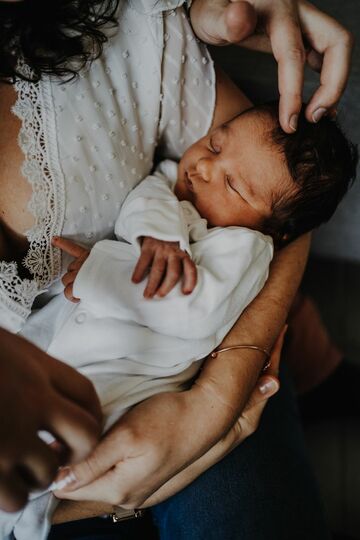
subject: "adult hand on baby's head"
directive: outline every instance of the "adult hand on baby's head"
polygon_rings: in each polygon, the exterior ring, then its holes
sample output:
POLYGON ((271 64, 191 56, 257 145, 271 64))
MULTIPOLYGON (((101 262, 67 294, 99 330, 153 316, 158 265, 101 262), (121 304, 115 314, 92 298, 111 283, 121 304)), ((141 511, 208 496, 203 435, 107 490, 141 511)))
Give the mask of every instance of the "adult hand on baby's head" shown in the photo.
POLYGON ((0 341, 1 345, 0 364, 0 508, 9 511, 18 510, 25 504, 30 491, 47 487, 53 479, 62 460, 61 456, 40 439, 38 433, 41 429, 52 433, 67 451, 63 458, 75 462, 85 458, 97 441, 101 430, 101 413, 98 398, 90 381, 70 367, 49 356, 24 339, 0 329, 0 341))
POLYGON ((61 472, 60 480, 67 476, 72 481, 65 490, 56 492, 56 496, 63 499, 106 502, 128 508, 144 507, 159 503, 184 488, 202 473, 217 462, 256 430, 267 400, 279 390, 277 375, 285 329, 281 333, 272 351, 270 367, 260 377, 241 416, 233 424, 233 411, 220 401, 214 408, 214 393, 203 392, 203 387, 194 386, 191 390, 180 393, 165 393, 154 396, 131 409, 104 437, 92 454, 83 462, 61 472))
POLYGON ((319 10, 305 0, 248 0, 248 2, 223 0, 194 0, 191 10, 191 20, 196 34, 207 43, 223 45, 233 43, 252 49, 267 52, 272 52, 278 63, 278 79, 280 98, 280 123, 285 132, 291 133, 297 125, 297 116, 301 108, 302 98, 304 67, 305 61, 312 68, 321 73, 320 85, 312 97, 306 109, 306 116, 309 121, 318 121, 323 114, 335 107, 341 96, 348 80, 353 42, 352 35, 334 19, 319 10))
POLYGON ((65 288, 64 293, 65 297, 72 302, 77 303, 80 299, 73 296, 73 285, 78 273, 90 252, 81 246, 67 239, 59 237, 53 237, 52 244, 56 247, 76 258, 69 265, 66 272, 62 278, 62 282, 65 288))

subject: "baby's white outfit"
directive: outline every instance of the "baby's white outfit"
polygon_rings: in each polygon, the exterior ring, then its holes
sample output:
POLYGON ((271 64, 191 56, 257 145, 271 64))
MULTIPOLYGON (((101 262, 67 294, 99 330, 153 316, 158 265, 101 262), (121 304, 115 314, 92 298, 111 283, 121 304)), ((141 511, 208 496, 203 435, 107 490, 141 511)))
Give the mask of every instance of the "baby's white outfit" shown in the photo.
MULTIPOLYGON (((111 425, 132 405, 156 393, 184 389, 199 368, 202 359, 218 346, 245 308, 257 295, 265 283, 273 253, 272 239, 254 230, 237 227, 207 229, 207 225, 190 201, 179 202, 173 192, 177 177, 177 163, 167 160, 129 194, 122 207, 114 230, 119 240, 104 240, 97 243, 81 268, 74 283, 74 295, 81 299, 80 304, 72 304, 62 296, 54 297, 39 313, 32 316, 26 328, 25 336, 51 354, 75 367, 93 381, 100 398, 106 419, 105 430, 111 425), (140 239, 144 236, 176 242, 189 253, 197 266, 197 284, 191 295, 184 295, 179 284, 164 298, 143 299, 144 283, 134 285, 130 279, 140 253, 140 239), (42 332, 44 316, 48 316, 49 325, 42 332)), ((23 532, 30 522, 33 508, 33 520, 48 519, 55 504, 47 493, 30 502, 15 526, 23 532)), ((0 514, 0 524, 8 516, 0 514)))
POLYGON ((74 283, 73 294, 81 300, 79 304, 71 303, 62 295, 49 302, 39 313, 32 316, 23 335, 54 356, 75 367, 94 382, 105 413, 107 428, 129 407, 158 392, 178 389, 196 374, 200 361, 219 345, 245 308, 260 291, 266 281, 273 250, 271 238, 253 230, 237 227, 207 229, 207 223, 188 200, 179 202, 173 191, 177 178, 177 164, 167 159, 130 193, 122 206, 114 229, 118 240, 104 240, 96 243, 80 270, 74 283), (183 295, 180 283, 164 298, 144 299, 143 294, 145 283, 135 284, 130 279, 140 254, 140 238, 150 236, 158 239, 179 242, 181 249, 187 251, 197 265, 197 284, 191 295, 183 295), (48 324, 44 333, 43 320, 47 315, 48 324))

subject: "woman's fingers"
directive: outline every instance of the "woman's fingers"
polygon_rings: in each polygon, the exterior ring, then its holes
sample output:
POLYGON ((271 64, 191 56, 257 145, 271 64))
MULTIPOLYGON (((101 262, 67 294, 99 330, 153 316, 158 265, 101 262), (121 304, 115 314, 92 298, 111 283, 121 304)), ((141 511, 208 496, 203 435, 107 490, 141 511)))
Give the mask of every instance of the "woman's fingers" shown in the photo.
POLYGON ((26 503, 28 498, 29 486, 24 481, 19 473, 14 470, 5 475, 1 474, 0 477, 0 508, 7 512, 14 512, 20 510, 26 503))
POLYGON ((342 95, 348 79, 351 51, 351 47, 342 44, 336 47, 327 49, 324 53, 320 77, 320 85, 315 92, 310 101, 306 109, 306 116, 309 121, 318 122, 323 115, 336 106, 342 95))
POLYGON ((229 2, 225 0, 215 0, 211 2, 207 0, 196 0, 191 7, 191 21, 196 34, 201 39, 207 43, 215 45, 224 45, 230 43, 237 43, 245 38, 255 30, 257 19, 255 8, 248 2, 242 0, 229 2))
POLYGON ((49 446, 37 437, 35 437, 30 449, 23 457, 21 461, 21 469, 24 471, 28 471, 26 475, 29 480, 31 479, 31 489, 38 488, 45 489, 51 482, 55 476, 60 464, 59 457, 49 446))
POLYGON ((284 131, 288 133, 295 131, 297 127, 298 115, 301 109, 304 73, 305 53, 297 12, 294 3, 291 9, 275 14, 269 23, 269 36, 274 56, 278 63, 278 82, 280 98, 279 109, 279 117, 280 123, 284 131))
POLYGON ((351 63, 351 57, 354 41, 351 33, 330 16, 322 12, 305 0, 299 2, 299 11, 303 32, 312 49, 318 54, 317 58, 312 54, 310 60, 310 65, 314 65, 316 70, 321 70, 320 86, 312 97, 306 109, 306 116, 309 121, 317 121, 328 110, 334 107, 340 99, 348 80, 351 63), (322 55, 322 66, 318 66, 322 55))
POLYGON ((44 416, 44 428, 66 445, 69 450, 70 456, 70 461, 75 462, 79 461, 87 456, 97 443, 101 433, 99 422, 89 413, 79 406, 54 392, 51 405, 44 416))
MULTIPOLYGON (((106 433, 100 442, 86 458, 82 461, 69 467, 64 467, 59 473, 55 480, 55 484, 63 485, 62 490, 57 496, 61 498, 73 498, 72 491, 80 492, 80 488, 88 485, 93 485, 94 481, 99 479, 114 467, 120 461, 130 459, 128 454, 122 455, 117 432, 119 428, 115 426, 110 432, 106 433)), ((122 439, 125 440, 126 436, 122 439)))
MULTIPOLYGON (((232 43, 234 44, 238 43, 254 32, 257 22, 257 17, 256 12, 252 5, 248 2, 239 0, 241 1, 231 1, 223 12, 222 16, 218 20, 217 28, 219 33, 223 35, 224 42, 232 43), (220 24, 223 28, 221 29, 220 24)), ((216 20, 214 20, 214 24, 216 25, 216 20)))

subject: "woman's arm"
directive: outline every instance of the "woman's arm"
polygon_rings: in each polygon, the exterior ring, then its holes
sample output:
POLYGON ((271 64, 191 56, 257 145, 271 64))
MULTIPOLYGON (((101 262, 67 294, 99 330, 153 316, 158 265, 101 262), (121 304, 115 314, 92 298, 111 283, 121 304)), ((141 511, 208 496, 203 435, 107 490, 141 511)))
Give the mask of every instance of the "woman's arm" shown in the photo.
MULTIPOLYGON (((238 343, 255 344, 264 348, 271 349, 279 332, 286 320, 292 302, 301 280, 305 266, 310 243, 310 235, 306 235, 292 243, 277 254, 271 266, 269 278, 264 288, 246 310, 222 343, 221 347, 229 346, 238 343)), ((195 384, 201 393, 208 394, 217 400, 228 405, 229 415, 226 420, 222 414, 218 415, 218 429, 227 428, 227 422, 238 417, 240 412, 244 407, 255 384, 264 362, 264 357, 261 353, 251 350, 238 351, 234 350, 221 355, 214 359, 208 359, 195 384)), ((215 422, 216 408, 211 421, 215 422)))

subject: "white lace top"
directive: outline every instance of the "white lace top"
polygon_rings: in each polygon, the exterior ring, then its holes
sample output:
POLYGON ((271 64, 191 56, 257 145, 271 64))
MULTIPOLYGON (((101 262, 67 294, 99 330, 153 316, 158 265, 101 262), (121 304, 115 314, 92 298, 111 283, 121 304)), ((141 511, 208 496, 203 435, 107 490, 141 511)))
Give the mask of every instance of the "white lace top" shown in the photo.
POLYGON ((122 0, 118 14, 119 28, 105 30, 110 38, 101 57, 81 72, 79 78, 72 82, 63 84, 46 76, 40 83, 16 82, 18 97, 14 112, 22 121, 19 143, 25 155, 23 173, 32 185, 33 193, 28 206, 35 218, 35 225, 27 234, 30 244, 24 263, 34 279, 19 279, 16 263, 0 262, 0 325, 17 333, 23 327, 37 296, 47 290, 50 296, 62 291, 59 276, 69 261, 50 245, 52 236, 62 235, 89 246, 102 239, 111 237, 119 210, 127 193, 152 170, 155 148, 159 146, 161 157, 178 158, 191 143, 205 134, 210 127, 215 101, 215 77, 212 61, 206 49, 194 36, 181 0, 122 0))

